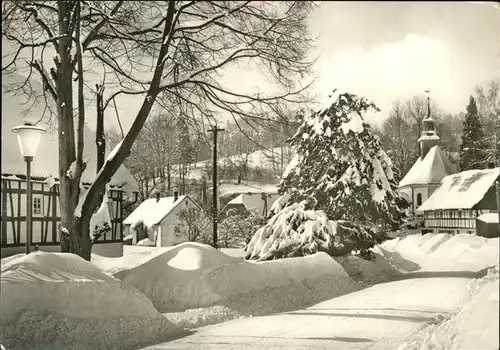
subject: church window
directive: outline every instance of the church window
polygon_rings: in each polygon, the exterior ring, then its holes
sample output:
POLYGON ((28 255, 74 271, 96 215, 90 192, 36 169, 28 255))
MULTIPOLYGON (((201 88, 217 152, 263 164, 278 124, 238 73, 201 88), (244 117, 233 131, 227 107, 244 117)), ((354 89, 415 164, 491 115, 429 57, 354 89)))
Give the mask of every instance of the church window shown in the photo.
POLYGON ((423 194, 419 193, 417 195, 417 206, 421 206, 422 204, 422 195, 423 194))

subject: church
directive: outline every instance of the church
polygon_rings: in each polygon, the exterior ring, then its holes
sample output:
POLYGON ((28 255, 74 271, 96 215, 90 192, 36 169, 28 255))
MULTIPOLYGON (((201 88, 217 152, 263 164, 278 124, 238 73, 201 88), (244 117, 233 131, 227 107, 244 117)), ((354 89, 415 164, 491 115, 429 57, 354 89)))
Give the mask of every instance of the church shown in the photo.
POLYGON ((438 144, 440 139, 436 131, 436 122, 431 118, 430 105, 428 102, 427 111, 427 115, 423 122, 423 130, 421 136, 418 141, 420 145, 420 155, 412 167, 399 184, 399 192, 407 199, 410 204, 410 216, 414 218, 420 217, 424 214, 417 209, 425 202, 440 185, 443 178, 457 172, 454 166, 447 157, 438 144))

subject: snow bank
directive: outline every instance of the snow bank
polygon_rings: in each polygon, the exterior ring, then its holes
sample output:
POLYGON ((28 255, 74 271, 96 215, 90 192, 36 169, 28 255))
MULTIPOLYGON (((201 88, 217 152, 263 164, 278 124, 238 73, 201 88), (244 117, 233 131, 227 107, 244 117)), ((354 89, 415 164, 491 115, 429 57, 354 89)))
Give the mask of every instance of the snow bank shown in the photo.
POLYGON ((150 300, 136 289, 100 271, 96 266, 73 254, 61 253, 49 253, 40 251, 25 255, 19 255, 2 262, 1 267, 1 336, 2 342, 9 347, 24 349, 32 348, 36 344, 36 348, 64 348, 77 346, 85 348, 125 348, 154 341, 162 334, 171 334, 176 331, 156 310, 150 300))
POLYGON ((429 326, 418 333, 407 342, 401 345, 398 349, 418 349, 422 350, 427 349, 499 349, 499 299, 498 292, 499 288, 498 267, 489 271, 488 275, 479 280, 473 280, 469 285, 468 295, 460 306, 449 319, 441 323, 429 326))
MULTIPOLYGON (((252 263, 231 257, 207 245, 192 243, 183 243, 136 267, 116 273, 116 277, 140 290, 151 299, 156 308, 162 312, 170 312, 216 305, 231 305, 231 309, 239 309, 243 297, 255 297, 269 289, 274 290, 274 298, 287 298, 286 293, 279 288, 291 289, 298 285, 304 288, 305 280, 316 281, 329 278, 341 281, 339 289, 331 288, 330 293, 339 293, 344 294, 360 288, 347 274, 338 263, 324 253, 316 254, 308 257, 287 259, 258 263, 252 263)), ((262 300, 258 298, 246 305, 262 304, 262 300)), ((302 290, 299 294, 307 294, 308 290, 302 290)), ((266 301, 271 303, 277 299, 266 301)))
POLYGON ((136 267, 157 256, 173 248, 174 247, 150 247, 126 245, 124 247, 124 252, 123 256, 114 258, 106 257, 96 254, 92 254, 91 259, 91 263, 98 267, 100 270, 109 275, 113 275, 119 271, 126 270, 136 267))
POLYGON ((184 243, 170 249, 138 266, 130 269, 125 269, 113 275, 126 283, 135 287, 149 297, 157 309, 162 312, 171 311, 180 311, 186 309, 206 306, 214 304, 221 299, 209 290, 208 286, 201 279, 202 272, 207 269, 237 261, 241 263, 241 259, 233 258, 226 255, 209 246, 196 243, 184 243))
POLYGON ((335 258, 342 266, 351 278, 365 283, 372 284, 386 282, 393 280, 396 277, 402 275, 402 272, 391 264, 380 254, 374 254, 374 260, 367 260, 357 256, 351 255, 335 258))
POLYGON ((443 234, 430 234, 422 235, 418 234, 410 235, 403 239, 397 238, 383 243, 379 247, 387 251, 400 254, 404 258, 419 265, 424 270, 440 271, 453 270, 474 270, 478 271, 499 264, 499 238, 486 238, 471 234, 459 234, 455 235, 443 234))
POLYGON ((371 284, 386 282, 415 271, 425 272, 450 271, 464 271, 477 272, 499 264, 499 238, 489 239, 475 235, 465 234, 454 235, 444 234, 427 234, 423 236, 418 234, 387 241, 370 249, 374 257, 372 260, 367 260, 351 255, 335 258, 353 279, 371 284))

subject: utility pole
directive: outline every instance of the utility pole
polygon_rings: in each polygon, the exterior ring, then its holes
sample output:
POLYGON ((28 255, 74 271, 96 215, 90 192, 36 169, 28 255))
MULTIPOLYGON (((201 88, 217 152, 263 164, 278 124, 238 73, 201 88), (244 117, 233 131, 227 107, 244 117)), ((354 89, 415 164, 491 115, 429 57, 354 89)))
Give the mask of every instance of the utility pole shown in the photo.
POLYGON ((499 223, 498 221, 498 233, 500 236, 500 182, 498 181, 495 182, 496 195, 497 211, 499 223))
POLYGON ((213 132, 213 171, 212 175, 213 181, 213 205, 212 203, 213 211, 212 213, 213 217, 213 244, 214 248, 218 249, 217 238, 217 223, 218 219, 217 198, 217 137, 219 131, 225 131, 221 128, 217 128, 216 124, 212 128, 207 130, 209 132, 213 132))
MULTIPOLYGON (((106 144, 104 132, 104 112, 103 101, 104 85, 96 84, 96 105, 97 109, 96 118, 96 136, 95 140, 97 149, 97 161, 96 172, 98 173, 103 166, 105 161, 105 154, 106 144)), ((99 203, 103 201, 104 191, 99 198, 99 203)))

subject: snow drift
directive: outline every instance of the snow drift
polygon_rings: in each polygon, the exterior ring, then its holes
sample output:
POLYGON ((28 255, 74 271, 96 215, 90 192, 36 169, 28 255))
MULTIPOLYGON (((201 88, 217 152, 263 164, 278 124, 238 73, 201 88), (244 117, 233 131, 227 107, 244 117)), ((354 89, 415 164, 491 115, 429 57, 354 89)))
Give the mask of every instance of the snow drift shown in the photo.
POLYGON ((73 254, 61 253, 34 252, 28 255, 20 254, 1 263, 1 301, 0 312, 2 316, 1 339, 7 347, 24 349, 35 348, 85 347, 90 348, 128 348, 153 341, 159 337, 158 333, 171 334, 174 330, 155 308, 149 299, 136 289, 102 272, 92 264, 73 254))
MULTIPOLYGON (((323 279, 336 279, 340 288, 331 287, 330 293, 344 294, 360 288, 358 284, 350 279, 340 265, 324 253, 316 254, 305 258, 284 260, 260 263, 252 263, 228 256, 210 246, 196 243, 183 243, 136 267, 115 273, 116 277, 140 290, 150 298, 156 308, 161 312, 170 312, 216 305, 228 305, 232 308, 240 308, 242 297, 254 298, 260 293, 267 293, 267 301, 271 303, 277 299, 287 297, 283 290, 276 294, 278 289, 285 287, 291 289, 295 286, 323 279), (275 293, 270 300, 270 289, 275 293)), ((263 302, 262 296, 253 300, 253 305, 263 302)), ((245 312, 252 313, 247 308, 245 312)))
POLYGON ((432 349, 499 349, 499 302, 498 289, 499 291, 498 267, 489 270, 486 276, 478 280, 472 280, 469 286, 467 296, 459 307, 450 318, 439 324, 431 325, 425 328, 399 347, 399 349, 417 350, 432 349))
POLYGON ((489 239, 475 235, 467 234, 450 235, 446 234, 428 234, 424 235, 416 234, 402 238, 398 238, 386 241, 370 249, 372 256, 370 261, 354 255, 349 255, 335 258, 353 279, 370 284, 385 282, 397 279, 411 277, 413 272, 417 275, 431 275, 435 272, 454 271, 464 271, 482 273, 485 269, 499 265, 499 238, 489 239))
POLYGON ((443 234, 428 234, 424 235, 417 234, 410 235, 402 239, 398 238, 382 243, 379 247, 383 249, 387 252, 397 253, 405 259, 421 266, 421 270, 432 271, 457 271, 461 270, 476 271, 499 265, 499 238, 486 238, 471 234, 459 234, 455 235, 443 234))

